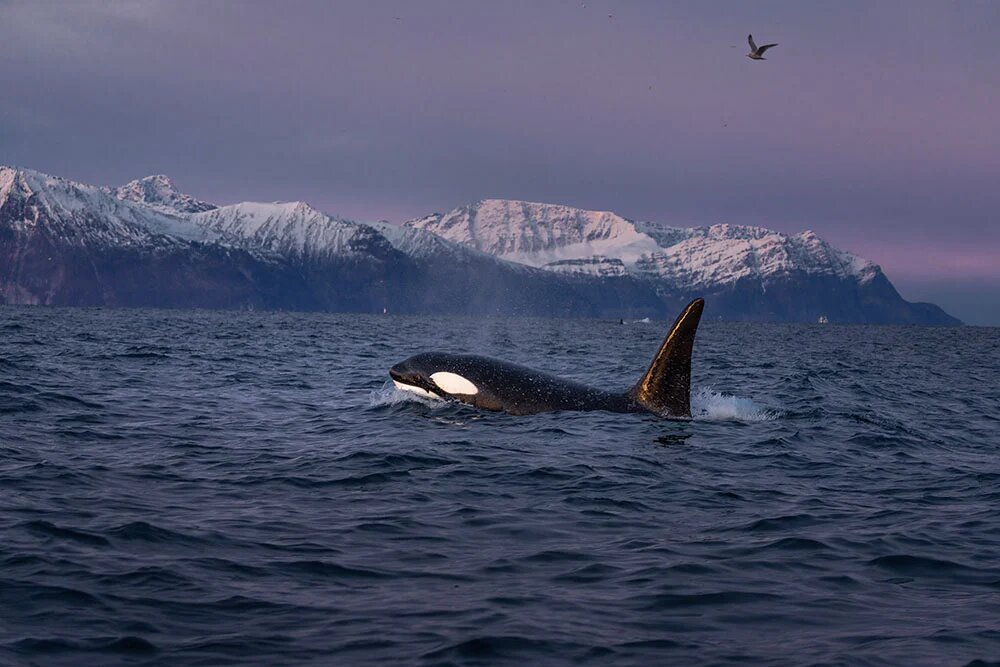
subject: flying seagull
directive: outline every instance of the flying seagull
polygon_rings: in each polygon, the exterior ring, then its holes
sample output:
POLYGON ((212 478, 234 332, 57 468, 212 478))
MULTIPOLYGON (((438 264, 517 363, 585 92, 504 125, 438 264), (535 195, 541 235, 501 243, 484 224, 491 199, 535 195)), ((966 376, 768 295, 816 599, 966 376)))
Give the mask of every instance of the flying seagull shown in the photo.
POLYGON ((748 40, 751 51, 747 56, 748 57, 755 60, 764 60, 763 53, 772 47, 779 45, 777 44, 768 44, 758 47, 753 40, 752 35, 748 35, 748 40))

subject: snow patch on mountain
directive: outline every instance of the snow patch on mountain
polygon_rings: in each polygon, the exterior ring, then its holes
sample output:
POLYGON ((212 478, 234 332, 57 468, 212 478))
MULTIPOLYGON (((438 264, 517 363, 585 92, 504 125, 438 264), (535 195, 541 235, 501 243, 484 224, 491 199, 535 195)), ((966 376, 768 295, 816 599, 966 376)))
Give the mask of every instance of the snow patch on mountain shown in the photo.
POLYGON ((108 191, 116 197, 121 200, 144 204, 166 213, 173 214, 186 214, 202 212, 218 208, 214 205, 206 202, 200 201, 189 195, 179 192, 170 178, 161 174, 134 180, 120 187, 108 191))
POLYGON ((861 282, 871 280, 880 270, 875 264, 851 254, 834 248, 810 231, 791 236, 758 227, 714 225, 710 227, 692 228, 687 238, 657 252, 645 256, 632 268, 637 274, 664 280, 681 287, 694 289, 730 284, 749 279, 765 282, 772 278, 797 273, 834 276, 842 279, 853 278, 861 282))
POLYGON ((420 258, 439 257, 443 255, 456 255, 472 251, 472 249, 447 240, 435 234, 418 229, 393 224, 386 221, 379 221, 367 224, 380 233, 394 248, 411 256, 420 258))
POLYGON ((538 267, 565 259, 577 259, 599 255, 613 256, 633 264, 645 253, 654 252, 660 248, 654 238, 638 230, 632 222, 611 212, 581 210, 572 207, 520 201, 488 199, 444 213, 406 222, 408 226, 433 232, 448 239, 505 259, 538 267))
POLYGON ((601 277, 623 277, 629 274, 621 259, 602 256, 593 256, 588 258, 560 260, 546 264, 542 268, 553 272, 580 275, 585 275, 601 277))
POLYGON ((191 215, 192 222, 206 229, 224 242, 247 248, 270 250, 288 257, 309 258, 326 258, 363 253, 371 249, 373 245, 389 245, 374 228, 367 225, 331 216, 301 202, 284 202, 262 203, 245 202, 191 215))
POLYGON ((393 247, 412 258, 437 262, 447 261, 458 264, 467 264, 475 262, 488 262, 492 264, 502 264, 506 270, 517 272, 531 272, 532 268, 487 254, 474 248, 451 241, 431 232, 412 227, 398 225, 383 221, 366 223, 380 233, 393 247))

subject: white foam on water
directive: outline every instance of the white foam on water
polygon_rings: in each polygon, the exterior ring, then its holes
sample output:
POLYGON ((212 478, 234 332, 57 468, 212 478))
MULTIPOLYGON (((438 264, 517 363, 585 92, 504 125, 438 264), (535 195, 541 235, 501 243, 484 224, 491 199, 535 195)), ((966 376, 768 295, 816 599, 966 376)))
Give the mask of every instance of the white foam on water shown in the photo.
POLYGON ((381 407, 413 402, 435 407, 447 405, 446 401, 427 392, 419 394, 414 391, 399 388, 393 381, 385 383, 381 388, 371 392, 369 401, 371 407, 381 407))
POLYGON ((749 399, 714 391, 711 387, 702 387, 692 393, 691 402, 692 417, 696 420, 713 421, 731 421, 758 422, 775 420, 780 417, 780 412, 759 406, 749 399))

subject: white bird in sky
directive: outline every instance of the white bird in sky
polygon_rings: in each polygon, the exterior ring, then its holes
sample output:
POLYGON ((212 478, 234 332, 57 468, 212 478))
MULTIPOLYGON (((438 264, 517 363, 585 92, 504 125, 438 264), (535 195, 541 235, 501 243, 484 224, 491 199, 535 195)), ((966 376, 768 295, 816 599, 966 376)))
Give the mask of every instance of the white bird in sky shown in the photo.
POLYGON ((748 35, 748 40, 751 51, 747 56, 748 57, 755 60, 764 60, 763 54, 768 49, 779 44, 767 44, 759 47, 755 44, 752 35, 748 35))

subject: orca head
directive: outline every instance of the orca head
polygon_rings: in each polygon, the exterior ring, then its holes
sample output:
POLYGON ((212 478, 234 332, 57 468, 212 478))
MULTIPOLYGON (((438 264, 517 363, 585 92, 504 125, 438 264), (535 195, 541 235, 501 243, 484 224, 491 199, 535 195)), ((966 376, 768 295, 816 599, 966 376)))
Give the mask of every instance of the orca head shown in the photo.
POLYGON ((479 393, 479 388, 462 374, 467 371, 459 361, 457 356, 443 353, 422 353, 409 358, 391 367, 389 373, 396 387, 425 397, 438 398, 467 398, 479 393))

